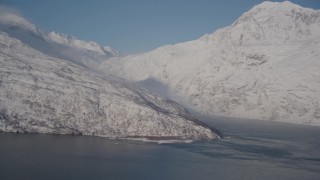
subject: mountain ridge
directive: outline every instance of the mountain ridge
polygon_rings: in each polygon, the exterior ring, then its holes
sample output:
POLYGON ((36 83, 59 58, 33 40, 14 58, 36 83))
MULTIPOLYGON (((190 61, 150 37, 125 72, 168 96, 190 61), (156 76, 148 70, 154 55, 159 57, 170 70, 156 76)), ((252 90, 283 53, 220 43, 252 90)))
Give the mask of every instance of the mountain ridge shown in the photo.
POLYGON ((108 46, 103 47, 95 42, 89 41, 89 42, 78 39, 75 37, 53 31, 51 32, 46 32, 38 28, 27 20, 21 16, 10 11, 3 11, 0 15, 0 30, 7 33, 10 37, 16 38, 20 40, 24 43, 37 50, 47 55, 61 59, 66 59, 83 66, 95 69, 101 62, 106 60, 111 57, 119 55, 119 52, 115 50, 108 46))

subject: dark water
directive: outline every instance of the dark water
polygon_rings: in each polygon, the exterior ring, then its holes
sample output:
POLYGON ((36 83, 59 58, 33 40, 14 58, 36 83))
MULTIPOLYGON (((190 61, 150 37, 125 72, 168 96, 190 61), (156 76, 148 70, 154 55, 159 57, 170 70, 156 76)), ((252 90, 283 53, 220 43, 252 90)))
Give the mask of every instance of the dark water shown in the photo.
POLYGON ((246 120, 223 120, 219 118, 203 119, 221 129, 229 138, 218 141, 202 142, 196 142, 188 144, 160 144, 120 140, 112 140, 96 137, 52 135, 18 134, 0 133, 0 180, 13 179, 132 179, 148 179, 152 180, 161 179, 193 179, 197 180, 208 179, 264 179, 268 180, 283 179, 297 180, 308 179, 320 180, 320 127, 313 127, 267 122, 257 122, 246 120))

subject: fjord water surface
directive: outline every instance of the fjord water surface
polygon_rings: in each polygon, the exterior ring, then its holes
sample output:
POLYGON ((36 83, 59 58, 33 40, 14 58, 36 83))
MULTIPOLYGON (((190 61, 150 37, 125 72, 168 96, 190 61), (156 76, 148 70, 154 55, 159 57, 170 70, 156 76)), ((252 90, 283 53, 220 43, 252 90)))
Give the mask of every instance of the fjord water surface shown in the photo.
POLYGON ((227 138, 217 141, 202 141, 185 144, 159 144, 136 141, 114 140, 98 137, 54 135, 0 133, 0 179, 133 179, 241 179, 291 179, 320 179, 320 127, 316 127, 250 120, 237 120, 218 118, 203 118, 201 119, 223 131, 227 138))

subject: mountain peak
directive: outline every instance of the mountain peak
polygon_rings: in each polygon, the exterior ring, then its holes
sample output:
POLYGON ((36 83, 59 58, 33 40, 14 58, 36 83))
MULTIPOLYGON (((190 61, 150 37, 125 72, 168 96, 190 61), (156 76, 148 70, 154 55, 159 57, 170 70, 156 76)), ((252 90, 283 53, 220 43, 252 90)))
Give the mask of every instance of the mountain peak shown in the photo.
POLYGON ((277 2, 265 1, 253 7, 255 8, 259 7, 260 8, 277 8, 281 7, 292 8, 290 9, 295 8, 302 8, 302 7, 289 1, 277 2))
POLYGON ((267 1, 255 6, 247 12, 242 15, 238 20, 233 23, 230 27, 226 28, 226 32, 222 35, 227 37, 222 39, 231 39, 236 44, 267 44, 282 44, 320 36, 319 35, 320 29, 320 11, 302 7, 288 1, 280 2, 271 2, 267 1))
POLYGON ((289 1, 279 2, 274 2, 266 1, 262 3, 255 6, 247 12, 242 15, 239 19, 239 20, 243 20, 252 18, 259 19, 269 17, 273 17, 282 18, 282 16, 286 16, 292 18, 300 19, 304 20, 308 18, 309 17, 300 17, 303 16, 313 16, 313 20, 314 19, 318 18, 320 11, 308 8, 305 8, 298 5, 294 4, 289 1))

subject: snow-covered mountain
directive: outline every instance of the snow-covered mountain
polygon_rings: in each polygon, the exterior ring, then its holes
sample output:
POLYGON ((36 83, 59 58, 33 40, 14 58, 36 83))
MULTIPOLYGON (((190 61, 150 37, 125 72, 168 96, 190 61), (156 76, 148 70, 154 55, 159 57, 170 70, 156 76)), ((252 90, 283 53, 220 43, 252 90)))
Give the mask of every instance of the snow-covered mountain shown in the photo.
POLYGON ((18 40, 12 38, 0 31, 0 131, 13 132, 76 134, 93 135, 111 137, 125 137, 136 138, 145 137, 161 139, 215 139, 219 137, 214 130, 194 118, 183 108, 169 99, 158 97, 111 76, 102 75, 92 72, 87 69, 64 60, 54 58, 43 54, 29 47, 18 40))
POLYGON ((170 92, 169 97, 184 103, 203 114, 270 120, 313 125, 320 125, 320 11, 301 7, 290 2, 265 2, 254 7, 244 14, 231 25, 193 41, 171 45, 164 46, 147 53, 122 57, 116 57, 104 62, 101 67, 101 71, 114 73, 125 78, 141 83, 148 82, 158 83, 160 87, 167 86, 170 92))
MULTIPOLYGON (((113 55, 113 52, 94 43, 81 41, 74 38, 55 33, 44 34, 20 16, 0 13, 1 24, 0 35, 0 131, 9 132, 17 132, 92 135, 119 138, 148 138, 158 140, 164 139, 177 140, 218 139, 222 134, 213 128, 207 126, 196 119, 178 104, 166 98, 156 96, 129 83, 109 75, 104 75, 94 72, 87 68, 74 63, 74 56, 64 59, 60 59, 65 55, 59 45, 70 48, 71 52, 76 52, 78 57, 83 57, 81 53, 88 50, 93 52, 94 56, 104 56, 113 55)), ((85 52, 84 58, 88 57, 87 52, 85 52)))
POLYGON ((5 32, 11 37, 16 38, 20 40, 24 43, 35 49, 53 57, 69 60, 73 62, 93 69, 102 62, 109 58, 113 56, 117 56, 118 52, 107 46, 103 47, 98 44, 94 42, 88 42, 80 40, 75 37, 55 32, 50 32, 48 33, 41 30, 21 16, 16 14, 9 11, 0 12, 0 31, 5 32))

